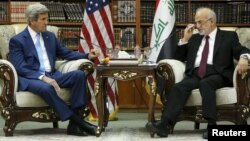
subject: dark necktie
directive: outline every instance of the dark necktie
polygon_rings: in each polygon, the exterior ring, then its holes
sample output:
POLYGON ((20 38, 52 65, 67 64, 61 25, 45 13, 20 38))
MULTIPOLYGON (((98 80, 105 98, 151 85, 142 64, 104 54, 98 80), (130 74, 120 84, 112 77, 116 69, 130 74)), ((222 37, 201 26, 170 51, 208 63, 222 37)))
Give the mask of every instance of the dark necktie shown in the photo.
POLYGON ((204 47, 202 54, 200 65, 198 71, 198 76, 199 74, 200 78, 203 78, 205 75, 206 71, 207 61, 209 49, 209 40, 208 42, 209 36, 205 36, 206 39, 204 47))

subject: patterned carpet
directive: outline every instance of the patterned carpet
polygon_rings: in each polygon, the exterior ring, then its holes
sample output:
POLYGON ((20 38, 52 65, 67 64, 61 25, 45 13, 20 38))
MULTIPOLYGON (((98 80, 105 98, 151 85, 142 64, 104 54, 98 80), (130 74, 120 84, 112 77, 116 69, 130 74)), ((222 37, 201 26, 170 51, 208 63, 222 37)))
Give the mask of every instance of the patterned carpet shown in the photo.
MULTIPOLYGON (((145 125, 147 121, 147 113, 119 113, 117 121, 110 121, 108 126, 105 131, 101 135, 100 137, 90 136, 84 137, 70 136, 66 135, 66 129, 68 122, 59 122, 59 129, 53 129, 51 123, 26 122, 21 123, 17 126, 13 137, 5 137, 3 131, 4 130, 0 130, 0 141, 77 141, 81 140, 88 141, 144 141, 166 141, 166 138, 158 138, 160 137, 151 138, 149 133, 145 130, 145 125)), ((200 130, 194 130, 194 122, 183 121, 177 123, 175 127, 174 134, 170 134, 167 140, 170 141, 204 141, 201 136, 204 131, 206 124, 201 124, 200 130)), ((2 118, 0 118, 0 127, 3 127, 4 123, 2 118)), ((222 122, 217 124, 232 124, 230 123, 222 122)), ((91 122, 96 125, 97 125, 97 122, 91 122)))
MULTIPOLYGON (((65 134, 66 130, 64 129, 57 129, 45 128, 29 130, 25 129, 21 130, 16 130, 14 136, 12 137, 4 137, 1 133, 0 140, 3 141, 80 141, 78 140, 90 141, 140 141, 138 140, 145 141, 154 141, 152 140, 161 141, 166 141, 166 139, 167 138, 158 138, 160 137, 151 138, 148 132, 143 128, 122 127, 116 128, 109 127, 106 130, 100 137, 89 136, 85 137, 69 136, 65 134)), ((169 141, 187 141, 187 139, 191 141, 204 141, 201 137, 203 130, 198 131, 184 130, 177 130, 174 134, 170 134, 168 138, 167 139, 169 141)))

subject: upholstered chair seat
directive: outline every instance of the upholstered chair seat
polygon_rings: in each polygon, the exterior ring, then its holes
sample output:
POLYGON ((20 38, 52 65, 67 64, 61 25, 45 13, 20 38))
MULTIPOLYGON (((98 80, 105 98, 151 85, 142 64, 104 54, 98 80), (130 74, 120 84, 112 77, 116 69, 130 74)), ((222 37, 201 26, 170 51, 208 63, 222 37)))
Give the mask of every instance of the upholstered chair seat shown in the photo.
MULTIPOLYGON (((229 104, 233 104, 237 103, 237 99, 236 86, 234 87, 225 87, 217 90, 216 93, 216 104, 218 105, 229 104)), ((176 79, 175 78, 175 83, 177 83, 181 81, 185 76, 184 74, 185 68, 185 64, 177 60, 170 59, 160 60, 159 64, 167 64, 171 65, 176 79)), ((200 90, 197 89, 193 90, 190 96, 187 101, 186 106, 200 106, 202 105, 200 92, 198 91, 200 90)), ((235 76, 237 75, 234 75, 234 79, 235 81, 235 76)), ((236 85, 235 82, 234 84, 236 85)))

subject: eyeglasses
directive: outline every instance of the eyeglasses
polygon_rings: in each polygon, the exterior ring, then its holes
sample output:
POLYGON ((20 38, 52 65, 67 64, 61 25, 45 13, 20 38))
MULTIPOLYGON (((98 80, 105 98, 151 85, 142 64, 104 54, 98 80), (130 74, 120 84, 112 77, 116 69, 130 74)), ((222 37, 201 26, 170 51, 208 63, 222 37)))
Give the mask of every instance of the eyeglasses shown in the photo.
POLYGON ((195 22, 195 25, 202 25, 206 23, 208 21, 212 19, 210 17, 209 19, 203 20, 202 20, 195 22))

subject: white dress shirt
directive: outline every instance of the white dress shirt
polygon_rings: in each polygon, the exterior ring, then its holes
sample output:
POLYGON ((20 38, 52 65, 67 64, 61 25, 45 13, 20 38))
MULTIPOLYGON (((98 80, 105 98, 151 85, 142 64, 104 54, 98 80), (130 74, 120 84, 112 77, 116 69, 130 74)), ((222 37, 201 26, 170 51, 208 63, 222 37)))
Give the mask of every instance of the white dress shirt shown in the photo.
MULTIPOLYGON (((208 35, 209 37, 208 42, 209 40, 209 51, 207 60, 207 64, 213 65, 213 57, 214 47, 215 41, 217 30, 217 28, 214 30, 208 35)), ((200 65, 202 54, 205 44, 206 38, 205 40, 205 36, 204 36, 200 45, 197 53, 196 56, 194 67, 199 67, 200 65)))
MULTIPOLYGON (((208 64, 212 65, 213 63, 213 56, 214 46, 217 30, 217 28, 211 32, 208 36, 209 36, 209 51, 208 55, 207 64, 208 64)), ((194 67, 199 67, 202 55, 203 49, 204 49, 205 41, 206 41, 205 36, 204 36, 200 45, 197 53, 196 56, 194 67)), ((183 42, 181 39, 178 44, 180 45, 184 45, 185 44, 189 42, 183 42)))

